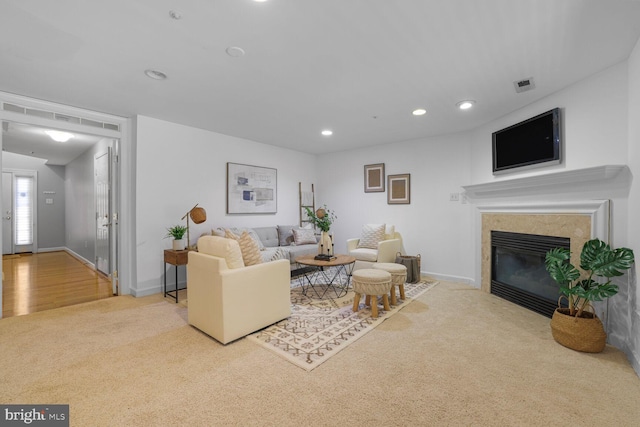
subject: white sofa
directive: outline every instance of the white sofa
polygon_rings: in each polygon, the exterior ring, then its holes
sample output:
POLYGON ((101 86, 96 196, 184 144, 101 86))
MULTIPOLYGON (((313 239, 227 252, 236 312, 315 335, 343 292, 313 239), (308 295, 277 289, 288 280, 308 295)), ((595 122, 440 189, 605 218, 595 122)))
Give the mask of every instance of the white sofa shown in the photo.
POLYGON ((187 268, 188 282, 188 323, 224 344, 228 343, 291 316, 290 289, 290 264, 288 258, 245 267, 242 258, 239 245, 237 241, 216 236, 203 236, 198 239, 198 252, 189 252, 187 268))
POLYGON ((357 259, 354 266, 354 271, 363 268, 372 268, 374 263, 394 262, 398 253, 404 254, 404 249, 401 234, 395 230, 395 227, 391 225, 386 225, 383 239, 378 242, 376 249, 370 248, 358 247, 360 242, 360 238, 352 238, 347 240, 347 253, 357 259))

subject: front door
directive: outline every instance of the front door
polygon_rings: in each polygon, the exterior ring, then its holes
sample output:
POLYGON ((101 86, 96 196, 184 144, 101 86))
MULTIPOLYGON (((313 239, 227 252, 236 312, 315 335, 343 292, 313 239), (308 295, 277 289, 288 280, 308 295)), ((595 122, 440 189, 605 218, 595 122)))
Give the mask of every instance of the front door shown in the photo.
POLYGON ((13 182, 14 197, 13 198, 13 222, 14 232, 13 247, 14 253, 34 252, 35 228, 35 216, 36 212, 35 203, 35 187, 36 180, 35 171, 31 172, 27 171, 23 173, 14 173, 13 182))
POLYGON ((10 254, 30 252, 34 251, 36 236, 36 183, 37 171, 3 170, 2 184, 3 222, 3 254, 10 254))

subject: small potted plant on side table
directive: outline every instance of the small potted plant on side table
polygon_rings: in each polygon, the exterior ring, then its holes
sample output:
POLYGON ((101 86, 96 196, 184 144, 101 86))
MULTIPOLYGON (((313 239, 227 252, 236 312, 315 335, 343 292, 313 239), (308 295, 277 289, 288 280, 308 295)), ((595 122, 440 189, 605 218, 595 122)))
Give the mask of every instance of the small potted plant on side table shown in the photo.
POLYGON ((173 250, 184 250, 186 246, 184 236, 187 231, 187 227, 182 225, 176 225, 167 229, 167 235, 164 237, 167 238, 171 237, 174 239, 172 243, 173 250))

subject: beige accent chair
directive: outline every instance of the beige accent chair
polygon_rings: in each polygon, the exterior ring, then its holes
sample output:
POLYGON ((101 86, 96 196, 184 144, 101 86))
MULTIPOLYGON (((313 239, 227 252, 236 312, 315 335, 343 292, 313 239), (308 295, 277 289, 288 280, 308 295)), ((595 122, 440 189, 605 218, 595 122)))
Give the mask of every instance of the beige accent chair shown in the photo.
POLYGON ((404 254, 404 249, 401 234, 395 230, 395 226, 386 224, 385 229, 384 240, 378 241, 377 249, 365 248, 358 248, 360 238, 352 238, 347 240, 347 253, 355 258, 354 271, 365 268, 372 268, 375 263, 394 263, 398 252, 404 254))
POLYGON ((198 252, 193 251, 189 252, 187 268, 188 282, 188 323, 224 344, 228 343, 291 316, 290 288, 290 271, 289 260, 282 259, 270 262, 245 267, 243 262, 239 244, 236 240, 213 236, 204 236, 199 238, 197 245, 198 252))

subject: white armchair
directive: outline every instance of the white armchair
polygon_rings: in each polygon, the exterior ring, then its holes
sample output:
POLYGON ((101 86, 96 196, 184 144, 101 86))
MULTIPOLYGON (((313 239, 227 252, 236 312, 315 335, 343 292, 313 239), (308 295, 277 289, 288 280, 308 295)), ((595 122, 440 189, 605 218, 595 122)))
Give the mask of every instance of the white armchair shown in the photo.
POLYGON ((238 241, 215 236, 203 236, 198 241, 198 252, 189 252, 187 268, 188 282, 188 322, 192 325, 224 344, 266 327, 291 315, 290 288, 290 270, 289 261, 285 259, 244 267, 238 241))
POLYGON ((385 233, 382 233, 381 240, 373 239, 377 241, 377 245, 370 242, 364 246, 360 244, 362 238, 352 238, 347 240, 347 253, 356 258, 354 270, 365 268, 371 268, 374 263, 395 262, 396 256, 398 252, 404 254, 404 249, 401 234, 396 231, 394 226, 382 224, 367 224, 363 226, 363 236, 371 231, 382 227, 385 233))

